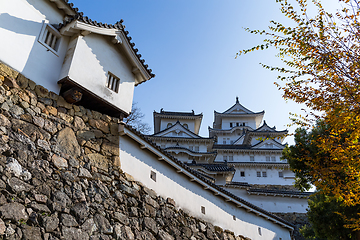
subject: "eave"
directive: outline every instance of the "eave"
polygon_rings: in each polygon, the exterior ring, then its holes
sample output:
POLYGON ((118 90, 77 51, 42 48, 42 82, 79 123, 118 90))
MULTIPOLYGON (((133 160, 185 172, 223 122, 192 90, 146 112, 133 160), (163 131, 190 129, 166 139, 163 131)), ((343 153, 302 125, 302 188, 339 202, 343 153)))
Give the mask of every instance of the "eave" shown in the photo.
POLYGON ((127 39, 126 35, 123 30, 118 29, 114 28, 106 28, 94 26, 77 20, 73 20, 72 22, 68 23, 59 30, 62 35, 71 36, 78 34, 85 36, 91 33, 99 34, 100 35, 107 36, 112 38, 111 42, 120 48, 125 52, 128 59, 133 67, 132 71, 135 76, 135 86, 139 84, 148 80, 153 77, 144 66, 137 56, 132 47, 127 39))

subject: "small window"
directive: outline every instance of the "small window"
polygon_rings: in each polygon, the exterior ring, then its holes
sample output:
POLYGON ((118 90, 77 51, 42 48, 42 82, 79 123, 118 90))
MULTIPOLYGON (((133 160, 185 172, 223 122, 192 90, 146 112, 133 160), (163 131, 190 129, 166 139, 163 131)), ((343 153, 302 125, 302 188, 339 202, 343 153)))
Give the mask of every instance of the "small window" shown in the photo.
POLYGON ((257 177, 261 177, 261 172, 259 171, 257 171, 257 177))
POLYGON ((236 221, 236 217, 237 216, 233 215, 233 220, 236 221))
POLYGON ((223 144, 226 144, 226 138, 223 138, 223 144))
POLYGON ((168 128, 172 126, 172 123, 168 123, 167 125, 167 129, 168 128))
POLYGON ((237 126, 239 126, 241 124, 237 122, 236 125, 237 126))
POLYGON ((186 124, 183 124, 184 128, 188 129, 188 124, 184 123, 186 124))
POLYGON ((205 214, 205 207, 203 206, 201 206, 201 213, 204 214, 205 214))
POLYGON ((199 152, 199 146, 195 146, 195 151, 198 152, 199 152))
POLYGON ((280 178, 283 178, 283 172, 280 172, 278 173, 280 178))
POLYGON ((156 182, 156 173, 153 171, 151 171, 150 174, 150 178, 154 181, 156 182))
POLYGON ((189 150, 193 151, 191 150, 193 150, 193 146, 189 146, 189 150))
POLYGON ((113 91, 117 93, 118 93, 120 81, 120 78, 117 77, 113 74, 109 72, 108 73, 108 78, 107 87, 113 91))
POLYGON ((183 134, 183 132, 179 132, 179 134, 177 135, 182 136, 183 134))
POLYGON ((258 226, 258 232, 260 236, 262 235, 261 230, 260 226, 259 228, 258 226))
POLYGON ((235 142, 232 140, 231 139, 230 144, 233 144, 235 142))
POLYGON ((232 128, 233 127, 233 123, 230 122, 230 127, 232 128))
POLYGON ((266 161, 269 162, 270 160, 270 156, 266 156, 266 161))
POLYGON ((233 161, 233 156, 229 156, 229 161, 233 161))
POLYGON ((38 41, 40 43, 44 46, 50 51, 57 55, 58 50, 59 48, 61 37, 61 35, 55 28, 48 24, 44 22, 43 25, 38 41))
POLYGON ((254 156, 250 156, 250 161, 255 161, 255 160, 254 156))
POLYGON ((241 177, 245 177, 245 172, 243 171, 241 171, 240 174, 241 177))
POLYGON ((267 177, 267 172, 263 171, 265 172, 262 172, 262 177, 267 177))
POLYGON ((227 159, 227 156, 223 156, 223 161, 227 161, 228 157, 227 159))
POLYGON ((172 133, 173 136, 177 136, 176 132, 174 130, 172 133))
POLYGON ((276 157, 274 156, 272 156, 271 159, 271 161, 275 162, 276 161, 276 157))

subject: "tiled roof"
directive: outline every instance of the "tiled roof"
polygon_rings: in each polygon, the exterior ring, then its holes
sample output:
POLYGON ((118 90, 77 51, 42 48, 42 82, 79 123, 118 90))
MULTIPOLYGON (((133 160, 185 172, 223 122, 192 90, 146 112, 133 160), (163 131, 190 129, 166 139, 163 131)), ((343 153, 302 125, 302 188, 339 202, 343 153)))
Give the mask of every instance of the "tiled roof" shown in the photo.
POLYGON ((214 144, 213 149, 251 149, 251 146, 250 145, 246 145, 242 144, 243 145, 226 144, 214 144))
POLYGON ((149 137, 153 137, 170 138, 187 139, 214 139, 212 138, 206 138, 202 137, 197 134, 186 128, 181 124, 179 120, 177 120, 177 122, 173 125, 170 126, 166 128, 161 131, 155 133, 151 135, 149 135, 149 137), (184 131, 196 136, 197 138, 180 137, 163 136, 155 136, 168 130, 175 127, 177 125, 181 125, 181 126, 184 131))
POLYGON ((139 137, 145 141, 153 147, 157 149, 165 155, 176 164, 192 174, 202 181, 220 192, 221 192, 235 200, 253 209, 271 217, 272 218, 277 220, 289 226, 293 227, 295 226, 291 223, 265 210, 239 197, 221 187, 217 185, 200 174, 195 170, 191 168, 184 163, 173 156, 169 153, 165 151, 164 151, 157 145, 153 142, 145 135, 144 135, 130 126, 126 125, 126 128, 139 137))
POLYGON ((137 53, 139 49, 135 48, 135 43, 131 42, 131 37, 129 36, 129 32, 125 30, 125 25, 121 24, 124 22, 123 21, 122 19, 114 24, 110 24, 94 21, 87 17, 88 16, 83 16, 83 12, 76 12, 78 13, 74 16, 63 21, 64 22, 59 24, 58 29, 60 29, 64 27, 68 24, 76 20, 94 26, 102 28, 111 29, 116 29, 121 30, 123 31, 125 35, 127 40, 132 48, 132 49, 143 66, 151 77, 155 77, 155 74, 152 73, 152 69, 149 69, 147 64, 145 64, 145 60, 141 58, 141 54, 137 53))
POLYGON ((187 163, 187 165, 191 167, 195 166, 199 166, 204 168, 209 171, 218 172, 230 172, 235 171, 235 169, 234 167, 230 167, 226 164, 203 164, 191 163, 187 163))
POLYGON ((225 186, 238 186, 247 187, 251 187, 251 185, 249 183, 245 182, 232 182, 234 181, 231 182, 226 184, 225 186))
POLYGON ((194 151, 184 147, 176 146, 171 146, 169 147, 164 148, 164 150, 173 149, 185 150, 190 152, 193 153, 198 154, 209 155, 213 155, 218 153, 216 151, 210 152, 200 152, 194 151))
POLYGON ((192 116, 196 117, 199 116, 203 116, 203 114, 202 113, 198 114, 195 114, 194 111, 190 112, 179 112, 165 111, 162 109, 161 108, 160 112, 153 111, 155 112, 153 113, 165 115, 180 116, 192 116))
POLYGON ((268 194, 285 195, 293 195, 302 196, 306 197, 311 195, 314 193, 312 192, 303 192, 297 191, 285 190, 267 189, 250 188, 248 191, 250 193, 261 193, 268 194))

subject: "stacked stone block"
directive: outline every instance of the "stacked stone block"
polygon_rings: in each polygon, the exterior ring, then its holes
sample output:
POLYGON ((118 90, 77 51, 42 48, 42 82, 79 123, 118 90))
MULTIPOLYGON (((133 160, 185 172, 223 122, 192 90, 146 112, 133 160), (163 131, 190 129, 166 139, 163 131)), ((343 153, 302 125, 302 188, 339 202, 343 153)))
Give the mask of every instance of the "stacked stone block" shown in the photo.
POLYGON ((231 232, 191 216, 182 210, 177 208, 174 200, 161 198, 152 190, 147 188, 127 174, 121 171, 119 154, 118 119, 78 106, 67 103, 63 98, 28 79, 0 62, 0 239, 40 239, 53 240, 60 239, 73 240, 140 239, 161 239, 165 240, 182 239, 226 239, 233 240, 248 239, 241 236, 236 236, 231 232))

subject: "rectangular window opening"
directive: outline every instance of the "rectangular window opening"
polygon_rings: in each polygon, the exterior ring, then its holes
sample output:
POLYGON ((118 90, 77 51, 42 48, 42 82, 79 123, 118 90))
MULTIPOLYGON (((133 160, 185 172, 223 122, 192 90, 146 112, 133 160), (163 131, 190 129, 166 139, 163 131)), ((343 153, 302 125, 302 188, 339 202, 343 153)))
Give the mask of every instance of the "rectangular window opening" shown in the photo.
POLYGON ((262 172, 262 177, 267 177, 267 172, 263 171, 265 172, 262 172))
POLYGON ((203 206, 201 206, 201 213, 204 214, 205 214, 205 207, 203 206))
POLYGON ((233 220, 236 221, 236 217, 237 216, 233 215, 233 220))
POLYGON ((227 161, 227 156, 223 156, 223 161, 227 161))
POLYGON ((120 79, 110 72, 108 72, 108 78, 107 87, 113 91, 117 93, 118 93, 120 81, 120 79))
POLYGON ((254 161, 255 160, 254 156, 250 156, 250 161, 254 161))
POLYGON ((195 146, 195 151, 199 152, 199 146, 195 146))
POLYGON ((276 161, 276 157, 274 156, 272 156, 271 159, 272 162, 275 162, 276 161))
POLYGON ((156 173, 153 171, 151 171, 150 174, 150 178, 154 181, 156 182, 156 173))
POLYGON ((233 161, 233 156, 229 156, 229 161, 233 161))
POLYGON ((261 172, 257 171, 257 177, 261 177, 261 172))
POLYGON ((40 43, 53 53, 58 56, 57 54, 59 47, 61 38, 61 34, 59 33, 57 29, 56 29, 52 26, 51 25, 44 22, 43 25, 41 32, 39 36, 38 41, 40 43))
POLYGON ((270 156, 266 156, 266 161, 269 162, 270 160, 270 156))
POLYGON ((283 172, 280 172, 278 173, 280 178, 283 178, 283 172))
POLYGON ((241 171, 240 174, 241 177, 245 177, 245 171, 241 171))

